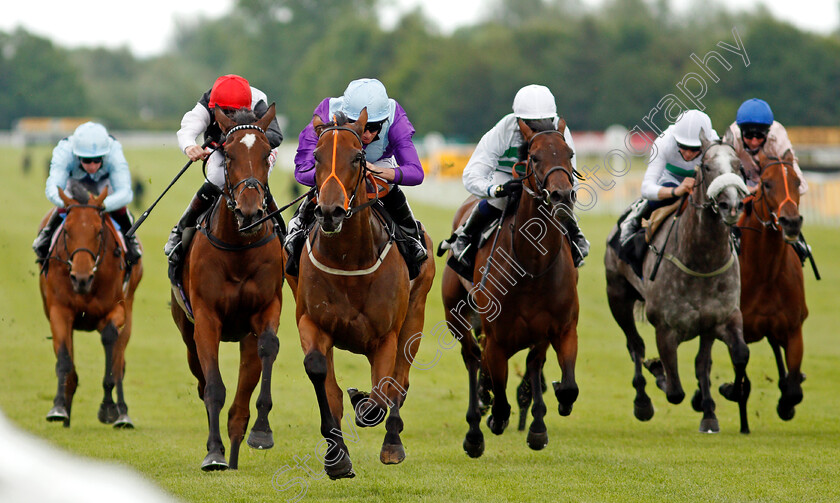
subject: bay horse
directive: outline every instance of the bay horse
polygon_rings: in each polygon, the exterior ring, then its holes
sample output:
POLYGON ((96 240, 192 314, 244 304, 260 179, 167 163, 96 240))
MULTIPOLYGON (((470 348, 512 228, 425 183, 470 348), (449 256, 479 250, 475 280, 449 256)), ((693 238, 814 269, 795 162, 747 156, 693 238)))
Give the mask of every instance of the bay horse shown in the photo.
MULTIPOLYGON (((358 427, 374 426, 385 420, 386 431, 379 460, 386 465, 404 461, 405 453, 400 436, 403 426, 400 410, 409 387, 409 371, 419 345, 414 343, 422 335, 426 298, 434 277, 434 260, 425 260, 418 276, 410 281, 405 261, 394 246, 394 238, 371 207, 377 199, 369 199, 366 187, 369 179, 361 136, 367 121, 367 110, 363 109, 358 120, 350 124, 342 114, 327 124, 318 116, 313 117, 313 126, 319 138, 314 152, 317 194, 315 213, 317 224, 309 233, 305 252, 301 256, 298 278, 288 278, 297 303, 296 316, 304 358, 304 368, 314 387, 320 414, 320 431, 329 446, 324 460, 326 474, 332 479, 355 477, 341 428, 343 397, 336 380, 333 357, 333 347, 365 355, 371 366, 372 393, 368 394, 352 388, 348 391, 358 427)), ((431 249, 431 239, 425 235, 427 249, 431 249)))
MULTIPOLYGON (((760 182, 753 196, 749 197, 738 223, 742 233, 740 253, 741 281, 741 309, 743 317, 744 339, 748 344, 766 338, 773 351, 779 375, 778 384, 781 394, 777 407, 778 416, 784 420, 793 419, 795 407, 803 398, 801 383, 804 379, 801 367, 803 352, 802 325, 808 314, 805 298, 803 270, 798 256, 790 243, 796 242, 800 234, 803 220, 799 212, 799 179, 793 167, 794 158, 789 150, 781 158, 767 157, 762 150, 759 156, 760 182), (784 359, 781 353, 782 348, 785 353, 784 359)), ((731 393, 731 384, 723 384, 720 391, 727 398, 731 393)))
MULTIPOLYGON (((78 383, 78 376, 74 363, 73 330, 99 331, 105 354, 105 369, 103 381, 104 396, 98 411, 98 421, 119 428, 134 428, 124 397, 125 352, 131 333, 134 295, 143 273, 142 260, 127 269, 120 233, 104 211, 103 202, 109 192, 106 186, 99 195, 93 195, 84 187, 72 181, 66 187, 71 196, 59 187, 59 195, 65 206, 66 218, 55 234, 48 258, 44 262, 39 281, 44 311, 50 324, 54 352, 57 358, 56 369, 58 388, 51 410, 47 413, 46 420, 52 422, 62 421, 65 428, 70 426, 72 402, 78 383), (113 401, 113 389, 116 388, 117 402, 113 401)), ((42 228, 49 217, 49 213, 40 224, 42 228)))
POLYGON ((239 449, 250 419, 249 401, 262 375, 260 392, 256 403, 257 417, 246 443, 254 449, 269 449, 275 444, 267 416, 272 407, 271 390, 271 372, 279 347, 277 332, 282 303, 281 291, 283 282, 282 245, 270 221, 247 232, 239 231, 265 216, 269 197, 268 182, 270 146, 264 132, 276 114, 273 103, 264 116, 258 120, 251 110, 240 110, 230 119, 217 107, 214 115, 224 136, 225 182, 221 196, 201 224, 186 255, 180 288, 173 284, 171 313, 186 346, 189 368, 198 381, 198 395, 205 403, 209 428, 206 456, 200 468, 205 471, 238 469, 239 449), (240 358, 238 387, 228 415, 228 432, 230 443, 230 456, 228 465, 220 432, 219 415, 225 402, 226 390, 219 369, 219 344, 223 342, 239 342, 240 358))
MULTIPOLYGON (((739 403, 742 434, 749 432, 746 414, 746 402, 751 388, 746 373, 749 352, 743 334, 740 300, 740 273, 730 233, 739 216, 747 190, 740 174, 740 161, 733 147, 718 140, 710 141, 701 130, 700 136, 702 151, 694 188, 671 223, 666 223, 653 238, 643 264, 643 278, 638 277, 627 263, 620 260, 615 249, 608 245, 605 257, 607 295, 612 315, 627 338, 627 347, 634 365, 633 385, 636 390, 633 415, 641 421, 648 421, 654 414, 652 403, 645 391, 646 380, 642 374, 643 365, 655 376, 658 387, 664 391, 669 402, 678 405, 685 397, 678 371, 677 346, 700 335, 700 343, 694 366, 699 389, 691 401, 693 409, 704 414, 698 431, 710 433, 720 432, 710 388, 711 348, 716 338, 727 344, 735 373, 735 386, 731 396, 739 403), (655 328, 659 359, 645 361, 645 345, 635 325, 634 308, 635 302, 643 302, 647 319, 655 328), (665 259, 654 280, 649 279, 661 256, 665 259), (667 225, 674 226, 673 232, 664 230, 667 225)), ((619 230, 617 225, 608 236, 608 244, 619 230)))
MULTIPOLYGON (((562 371, 562 380, 554 385, 560 415, 568 416, 579 393, 575 377, 579 307, 577 292, 578 273, 573 264, 570 247, 563 224, 574 218, 573 208, 575 196, 571 159, 574 154, 564 138, 565 121, 560 119, 558 127, 535 132, 519 119, 519 125, 527 150, 522 194, 514 214, 505 214, 498 228, 497 247, 484 246, 477 250, 473 282, 468 282, 449 266, 443 272, 442 291, 447 327, 461 343, 462 357, 468 373, 469 393, 466 419, 470 426, 462 446, 470 457, 478 458, 484 453, 484 438, 480 428, 481 412, 479 407, 478 374, 481 369, 486 374, 493 392, 493 403, 487 424, 493 434, 500 435, 508 425, 511 408, 506 396, 509 359, 520 350, 528 349, 526 378, 531 383, 533 420, 527 438, 528 447, 538 451, 547 445, 548 437, 544 419, 546 407, 542 394, 541 377, 549 344, 554 348, 562 371), (470 331, 475 326, 477 335, 484 332, 483 348, 470 331)), ((456 213, 452 229, 461 225, 478 199, 470 197, 456 213)))

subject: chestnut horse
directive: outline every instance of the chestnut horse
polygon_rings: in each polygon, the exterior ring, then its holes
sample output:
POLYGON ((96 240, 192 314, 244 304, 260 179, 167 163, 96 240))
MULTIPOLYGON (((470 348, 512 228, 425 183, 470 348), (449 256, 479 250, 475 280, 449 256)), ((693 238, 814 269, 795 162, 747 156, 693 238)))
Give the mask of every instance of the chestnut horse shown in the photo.
MULTIPOLYGON (((304 357, 305 370, 314 387, 320 412, 321 432, 329 445, 325 459, 325 470, 331 479, 355 476, 341 429, 343 397, 336 380, 333 358, 334 347, 365 355, 371 366, 372 394, 348 390, 358 426, 375 426, 386 418, 386 409, 390 409, 380 459, 383 464, 398 464, 406 457, 399 433, 404 429, 400 411, 409 387, 409 371, 419 345, 411 343, 423 330, 426 298, 434 277, 434 260, 425 260, 418 276, 410 281, 406 264, 396 248, 391 233, 370 206, 377 201, 368 197, 366 187, 368 175, 361 136, 367 121, 367 112, 365 108, 356 123, 346 123, 346 117, 338 116, 336 122, 324 123, 317 115, 312 122, 319 139, 314 152, 317 190, 316 225, 307 238, 307 247, 301 258, 298 278, 288 278, 297 302, 296 315, 304 357)), ((431 250, 431 239, 426 235, 426 248, 431 250)))
MULTIPOLYGON (((703 414, 698 431, 710 433, 720 432, 710 388, 711 350, 715 340, 720 339, 727 345, 735 372, 736 385, 731 396, 739 402, 741 433, 749 433, 746 413, 746 402, 751 388, 745 372, 750 352, 744 340, 740 308, 740 273, 731 237, 731 226, 737 222, 747 189, 739 173, 740 161, 733 147, 725 143, 709 140, 700 132, 702 152, 693 190, 677 215, 654 235, 643 265, 644 279, 637 276, 628 263, 620 260, 615 249, 608 245, 605 256, 607 295, 612 315, 626 336, 628 350, 634 365, 633 385, 636 390, 633 413, 639 421, 648 421, 655 413, 645 389, 646 381, 642 373, 643 364, 655 377, 657 386, 664 391, 669 403, 680 404, 685 396, 679 376, 677 354, 678 345, 699 336, 700 342, 695 362, 695 374, 699 386, 691 402, 694 409, 703 414), (655 328, 659 359, 645 361, 645 344, 635 325, 634 308, 636 302, 643 302, 647 319, 655 328), (651 281, 652 273, 661 259, 662 267, 651 281), (672 226, 673 230, 664 231, 666 226, 672 226)), ((617 225, 607 238, 610 243, 618 231, 617 225)))
MULTIPOLYGON (((793 419, 795 407, 803 398, 801 383, 804 379, 801 369, 803 350, 802 325, 808 314, 805 298, 803 270, 795 250, 788 244, 796 241, 800 233, 803 219, 799 212, 799 179, 793 167, 793 155, 788 150, 781 159, 767 157, 761 151, 759 159, 761 181, 753 197, 749 198, 738 223, 742 233, 740 254, 741 278, 741 308, 744 326, 744 339, 748 344, 766 338, 773 350, 778 370, 781 395, 777 408, 778 416, 784 420, 793 419), (786 353, 783 359, 781 348, 786 353)), ((721 393, 728 397, 731 393, 731 385, 721 385, 721 393)))
POLYGON ((225 180, 222 195, 201 225, 186 255, 182 277, 182 289, 172 286, 172 315, 187 347, 189 368, 198 380, 198 395, 205 403, 209 427, 206 456, 200 468, 206 471, 238 468, 239 449, 250 419, 249 401, 262 374, 261 388, 256 404, 258 415, 248 439, 248 445, 257 449, 268 449, 275 445, 267 416, 272 407, 271 390, 271 372, 279 347, 277 332, 282 303, 281 292, 283 281, 282 245, 270 221, 247 232, 239 231, 265 216, 267 207, 270 146, 264 131, 276 114, 273 103, 259 121, 250 110, 240 110, 230 119, 217 107, 215 117, 224 136, 225 180), (229 465, 225 460, 225 452, 220 432, 219 415, 225 402, 226 390, 220 373, 218 355, 221 341, 239 343, 240 355, 239 380, 235 396, 228 415, 228 433, 231 447, 229 465))
POLYGON ((98 419, 117 428, 133 428, 124 397, 125 350, 131 333, 134 294, 142 276, 142 260, 133 265, 126 276, 125 254, 120 243, 119 233, 104 211, 103 202, 108 192, 107 187, 97 196, 92 195, 80 185, 68 182, 68 190, 73 198, 59 188, 59 196, 65 204, 66 218, 54 237, 49 256, 44 264, 39 281, 44 310, 50 324, 53 346, 57 358, 56 369, 58 387, 53 406, 46 416, 47 421, 62 421, 65 427, 69 427, 72 403, 78 382, 78 376, 74 365, 73 330, 98 331, 105 351, 104 396, 98 412, 98 419), (113 401, 112 392, 116 386, 117 402, 113 401))
MULTIPOLYGON (((529 349, 526 378, 531 384, 533 421, 526 441, 531 449, 540 450, 547 445, 548 437, 544 419, 546 407, 542 394, 541 376, 549 344, 554 348, 562 371, 562 381, 554 385, 560 415, 569 416, 579 391, 575 379, 579 306, 577 291, 578 274, 573 264, 570 245, 565 235, 564 223, 575 218, 572 209, 575 199, 573 178, 576 174, 571 163, 573 152, 564 139, 565 121, 561 119, 556 130, 533 131, 520 119, 519 126, 528 148, 522 195, 514 214, 506 215, 498 228, 497 247, 483 246, 477 252, 473 284, 468 283, 449 266, 443 271, 442 294, 448 328, 460 342, 469 382, 469 401, 466 419, 470 427, 462 446, 470 457, 480 457, 484 450, 484 439, 481 430, 477 376, 480 369, 488 376, 494 396, 488 426, 495 435, 501 434, 508 424, 511 408, 507 399, 508 360, 520 350, 529 349), (480 332, 486 333, 483 350, 470 331, 476 317, 480 318, 480 332)), ((471 196, 456 214, 452 229, 459 227, 477 200, 471 196)))

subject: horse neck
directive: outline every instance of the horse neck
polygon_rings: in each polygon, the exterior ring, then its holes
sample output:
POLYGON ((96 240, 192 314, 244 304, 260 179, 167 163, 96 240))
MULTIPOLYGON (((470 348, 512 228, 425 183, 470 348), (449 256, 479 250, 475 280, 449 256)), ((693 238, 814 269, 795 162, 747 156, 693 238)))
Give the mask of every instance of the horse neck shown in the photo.
POLYGON ((561 251, 566 232, 561 221, 552 215, 552 209, 524 193, 521 197, 515 216, 516 225, 511 229, 512 234, 511 238, 513 248, 519 262, 527 269, 532 272, 545 269, 555 260, 561 251), (527 225, 539 226, 545 230, 545 235, 536 243, 521 230, 527 225))
POLYGON ((732 252, 731 241, 731 229, 709 206, 693 207, 689 201, 689 205, 680 219, 677 243, 677 255, 683 263, 696 270, 710 270, 718 267, 727 260, 732 252))
POLYGON ((787 247, 781 230, 770 226, 765 226, 763 222, 770 222, 772 217, 764 204, 763 195, 760 188, 753 202, 753 208, 749 215, 745 215, 739 225, 742 229, 742 260, 762 265, 762 269, 766 271, 779 271, 786 257, 787 247))
MULTIPOLYGON (((380 227, 374 222, 375 218, 369 206, 345 219, 340 232, 333 234, 328 234, 318 231, 318 238, 314 242, 314 247, 320 257, 330 258, 350 269, 368 267, 379 255, 384 233, 380 227)), ((359 205, 367 202, 367 198, 359 195, 356 199, 359 205)))

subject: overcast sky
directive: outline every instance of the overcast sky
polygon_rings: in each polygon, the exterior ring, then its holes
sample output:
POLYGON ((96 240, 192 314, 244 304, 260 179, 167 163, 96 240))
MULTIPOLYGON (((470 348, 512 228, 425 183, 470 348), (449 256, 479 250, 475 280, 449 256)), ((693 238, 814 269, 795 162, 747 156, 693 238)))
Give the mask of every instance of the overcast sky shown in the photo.
MULTIPOLYGON (((0 30, 8 32, 20 26, 33 33, 44 36, 65 47, 97 46, 118 47, 127 45, 136 56, 143 57, 162 53, 174 34, 176 17, 186 19, 203 14, 212 18, 225 12, 233 5, 234 0, 144 0, 137 2, 127 2, 96 0, 43 0, 39 2, 17 1, 5 1, 0 16, 0 30)), ((840 24, 839 0, 762 0, 776 17, 787 20, 801 28, 824 33, 837 29, 840 24)), ((384 11, 382 17, 386 22, 421 4, 426 15, 446 32, 473 21, 481 6, 486 5, 486 0, 390 0, 391 7, 384 11)), ((732 11, 754 8, 759 2, 752 0, 724 0, 724 4, 732 11)), ((670 0, 678 9, 688 4, 692 0, 670 0)), ((582 0, 588 6, 599 6, 604 0, 582 0)))

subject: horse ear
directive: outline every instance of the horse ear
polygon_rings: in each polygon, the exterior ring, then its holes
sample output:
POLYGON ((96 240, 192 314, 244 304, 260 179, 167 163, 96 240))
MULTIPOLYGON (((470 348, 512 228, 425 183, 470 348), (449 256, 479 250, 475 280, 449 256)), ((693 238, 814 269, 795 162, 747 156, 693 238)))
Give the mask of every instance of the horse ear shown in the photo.
POLYGON ((108 188, 106 185, 98 196, 95 196, 91 194, 89 202, 92 206, 102 207, 104 199, 108 196, 108 188))
POLYGON ((765 149, 759 149, 758 154, 757 152, 756 160, 760 170, 760 172, 767 163, 768 165, 769 159, 764 150, 765 149))
POLYGON ((265 114, 257 121, 256 125, 262 129, 263 131, 267 130, 270 124, 274 119, 276 115, 275 103, 273 102, 268 108, 265 114))
POLYGON ((361 111, 359 116, 355 123, 348 125, 357 132, 361 136, 367 123, 368 118, 367 107, 364 107, 361 111))
POLYGON ((523 136, 525 143, 528 143, 534 134, 533 130, 527 126, 525 122, 521 119, 517 119, 518 125, 523 136))
POLYGON ((787 149, 781 157, 781 160, 787 163, 793 163, 795 159, 791 149, 787 149))
POLYGON ((565 130, 567 126, 567 124, 564 118, 560 116, 558 123, 557 129, 561 134, 565 134, 565 130))
POLYGON ((229 118, 219 106, 215 106, 214 109, 214 113, 215 121, 218 123, 223 134, 227 134, 227 131, 231 129, 235 125, 233 120, 229 118))
POLYGON ((326 126, 322 119, 318 114, 313 116, 312 124, 317 136, 320 137, 322 133, 326 126))
POLYGON ((731 129, 727 129, 727 130, 722 140, 722 143, 734 147, 735 143, 735 139, 734 134, 731 129))
POLYGON ((61 187, 58 187, 58 194, 60 198, 64 203, 66 207, 71 205, 74 204, 74 199, 68 196, 61 187))
POLYGON ((712 142, 706 135, 706 134, 705 130, 701 128, 700 130, 699 137, 701 143, 701 147, 704 152, 711 146, 712 142))

